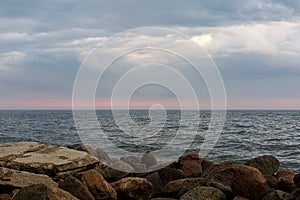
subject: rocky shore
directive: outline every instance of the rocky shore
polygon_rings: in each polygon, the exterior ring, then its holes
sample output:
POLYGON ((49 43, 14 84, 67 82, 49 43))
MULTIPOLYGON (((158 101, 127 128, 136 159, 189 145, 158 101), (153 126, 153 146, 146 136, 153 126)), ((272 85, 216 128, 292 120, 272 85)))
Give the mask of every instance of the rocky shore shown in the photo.
POLYGON ((201 158, 198 154, 190 154, 181 156, 176 162, 166 164, 158 161, 151 152, 145 153, 141 158, 133 156, 123 157, 119 159, 111 158, 100 148, 95 149, 79 145, 73 145, 68 147, 62 147, 34 142, 0 144, 0 200, 78 200, 151 200, 200 200, 204 199, 219 200, 231 199, 240 200, 247 199, 260 200, 300 200, 300 175, 290 170, 279 170, 280 162, 273 155, 265 155, 250 159, 243 164, 234 164, 230 161, 217 164, 201 158))

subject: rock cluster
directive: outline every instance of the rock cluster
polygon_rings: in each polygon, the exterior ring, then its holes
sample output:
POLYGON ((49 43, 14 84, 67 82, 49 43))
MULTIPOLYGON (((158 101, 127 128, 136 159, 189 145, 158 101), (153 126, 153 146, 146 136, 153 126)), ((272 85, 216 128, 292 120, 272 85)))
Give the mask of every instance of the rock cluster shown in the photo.
POLYGON ((280 163, 274 156, 266 155, 250 159, 243 164, 234 164, 230 161, 217 164, 203 159, 197 154, 182 155, 176 162, 166 164, 158 161, 152 152, 146 152, 143 157, 128 156, 118 159, 109 157, 102 148, 95 149, 79 145, 73 145, 68 148, 31 142, 0 144, 0 200, 77 200, 177 200, 224 200, 228 199, 241 200, 249 199, 258 200, 300 200, 300 175, 288 170, 279 170, 280 163))

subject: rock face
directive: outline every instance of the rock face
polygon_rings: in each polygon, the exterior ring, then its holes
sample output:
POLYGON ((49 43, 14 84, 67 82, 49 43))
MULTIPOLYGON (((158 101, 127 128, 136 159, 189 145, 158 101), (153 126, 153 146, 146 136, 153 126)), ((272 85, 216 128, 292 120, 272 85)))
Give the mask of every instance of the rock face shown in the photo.
POLYGON ((145 179, 141 178, 129 177, 128 178, 124 178, 114 183, 112 183, 113 188, 115 189, 119 197, 123 200, 149 200, 151 197, 154 191, 154 189, 151 183, 145 179))
POLYGON ((60 182, 59 183, 58 187, 68 192, 74 196, 81 200, 95 200, 93 196, 89 191, 87 187, 83 184, 76 178, 70 175, 60 182))
POLYGON ((225 194, 224 194, 219 190, 215 188, 211 187, 207 187, 199 186, 189 191, 183 195, 180 199, 181 200, 208 200, 206 199, 213 200, 225 200, 226 198, 225 194))
POLYGON ((267 186, 266 180, 260 171, 256 168, 244 165, 239 165, 234 168, 234 174, 232 182, 232 189, 235 194, 251 199, 255 200, 259 200, 261 199, 268 193, 269 189, 268 184, 267 186))
POLYGON ((265 155, 263 156, 259 156, 255 158, 253 158, 249 160, 244 164, 250 166, 257 168, 263 175, 272 175, 276 173, 278 171, 280 164, 279 160, 275 157, 271 155, 265 155))
POLYGON ((33 185, 22 188, 13 198, 13 200, 78 200, 78 199, 69 193, 56 187, 46 187, 48 186, 41 184, 37 184, 39 185, 33 185))
POLYGON ((62 147, 37 143, 38 142, 21 142, 17 143, 0 144, 0 166, 14 169, 24 171, 40 174, 45 174, 51 177, 55 177, 63 174, 68 173, 79 170, 84 170, 95 167, 95 166, 99 161, 86 152, 78 151, 62 147))
POLYGON ((199 154, 189 154, 180 157, 178 163, 186 178, 187 177, 199 177, 203 171, 202 172, 201 160, 199 156, 199 154))
POLYGON ((273 190, 269 192, 263 199, 264 200, 289 200, 290 198, 290 194, 279 190, 273 190))
POLYGON ((102 175, 95 170, 88 170, 90 171, 82 172, 81 172, 75 175, 88 189, 96 200, 116 200, 117 198, 117 194, 115 190, 111 187, 111 185, 106 182, 102 175))
POLYGON ((5 190, 10 190, 18 188, 21 188, 35 184, 39 184, 42 183, 50 187, 57 187, 57 185, 52 179, 45 175, 35 174, 27 172, 14 170, 6 168, 0 167, 0 191, 3 192, 11 192, 5 190))

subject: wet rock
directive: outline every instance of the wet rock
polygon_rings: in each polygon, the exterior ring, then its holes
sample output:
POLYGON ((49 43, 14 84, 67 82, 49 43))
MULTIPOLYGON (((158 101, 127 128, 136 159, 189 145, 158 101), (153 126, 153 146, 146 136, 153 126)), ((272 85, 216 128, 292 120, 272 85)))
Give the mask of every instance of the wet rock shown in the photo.
POLYGON ((48 186, 41 184, 37 184, 39 185, 33 185, 22 188, 13 198, 13 200, 63 200, 78 200, 78 199, 69 193, 56 187, 46 187, 48 186))
POLYGON ((9 143, 0 145, 0 166, 14 169, 22 171, 26 171, 39 174, 45 174, 51 177, 56 177, 67 173, 71 173, 76 171, 80 171, 95 167, 98 162, 99 162, 96 158, 85 152, 73 150, 68 148, 49 145, 39 143, 35 142, 19 142, 17 143, 9 143))
POLYGON ((185 178, 184 174, 183 174, 182 170, 181 170, 167 167, 162 169, 161 169, 158 171, 159 175, 161 178, 163 185, 166 185, 168 182, 176 180, 185 178))
POLYGON ((272 175, 276 173, 278 171, 280 164, 279 160, 275 157, 271 155, 262 155, 264 156, 259 156, 255 158, 253 158, 247 161, 245 164, 246 165, 257 168, 263 175, 272 175))
POLYGON ((154 155, 153 152, 149 151, 148 151, 142 156, 141 161, 141 163, 145 164, 146 168, 148 168, 157 164, 158 163, 157 160, 154 155))
POLYGON ((163 187, 163 184, 159 175, 157 172, 153 172, 155 173, 152 173, 146 176, 145 179, 146 179, 153 185, 154 189, 154 193, 160 193, 163 187))
POLYGON ((11 196, 7 194, 0 194, 0 200, 11 200, 11 196))
POLYGON ((100 172, 104 177, 107 181, 112 182, 120 179, 128 175, 129 173, 134 171, 133 167, 126 163, 120 160, 115 159, 111 159, 105 163, 100 163, 96 168, 96 170, 100 172))
POLYGON ((95 170, 89 170, 89 171, 77 173, 75 176, 77 178, 86 186, 95 199, 96 200, 115 200, 117 199, 117 195, 116 191, 112 188, 110 184, 108 184, 100 173, 95 170))
POLYGON ((97 149, 96 147, 95 153, 97 158, 101 161, 109 160, 110 159, 108 155, 102 148, 98 147, 97 149))
POLYGON ((275 177, 279 180, 280 178, 286 176, 290 175, 291 176, 295 176, 296 175, 293 171, 289 170, 281 170, 277 172, 275 177))
POLYGON ((296 187, 300 188, 300 174, 296 174, 293 179, 294 183, 296 187))
POLYGON ((113 188, 114 188, 118 195, 123 200, 149 200, 153 194, 154 190, 154 189, 151 183, 145 179, 141 178, 131 177, 127 177, 129 178, 124 178, 116 182, 111 184, 113 188))
POLYGON ((276 177, 272 176, 265 176, 268 186, 273 189, 278 189, 278 183, 279 181, 276 177))
POLYGON ((288 176, 281 177, 279 180, 278 186, 280 190, 282 190, 286 192, 290 192, 297 187, 295 186, 294 181, 294 176, 292 176, 288 175, 288 176))
POLYGON ((251 199, 256 200, 262 199, 268 192, 269 188, 266 182, 266 180, 262 174, 259 170, 253 167, 244 165, 239 165, 234 168, 234 173, 232 181, 232 189, 235 194, 251 199))
POLYGON ((203 171, 202 172, 201 160, 199 154, 189 154, 180 157, 178 163, 186 178, 187 177, 199 177, 203 171))
POLYGON ((207 180, 203 178, 183 178, 185 179, 181 179, 168 182, 163 188, 162 191, 163 194, 170 197, 174 197, 183 195, 183 194, 189 190, 199 186, 205 186, 207 182, 207 180), (182 190, 180 194, 177 194, 181 191, 179 190, 182 190))
POLYGON ((191 190, 186 193, 181 197, 180 196, 180 200, 208 200, 206 199, 213 200, 221 200, 226 199, 225 193, 224 195, 219 189, 218 189, 211 187, 206 187, 200 186, 191 190))
POLYGON ((274 190, 270 191, 266 196, 264 196, 262 200, 289 200, 290 198, 290 194, 279 190, 274 190))
POLYGON ((60 181, 58 187, 68 192, 74 196, 81 200, 95 200, 93 196, 89 191, 87 187, 76 178, 72 176, 69 175, 69 176, 64 179, 66 180, 60 181))
POLYGON ((19 171, 11 169, 0 167, 0 191, 4 193, 6 192, 8 193, 12 191, 13 189, 20 188, 36 184, 42 183, 50 187, 57 187, 57 184, 49 177, 45 175, 38 174, 34 174, 29 172, 19 171))

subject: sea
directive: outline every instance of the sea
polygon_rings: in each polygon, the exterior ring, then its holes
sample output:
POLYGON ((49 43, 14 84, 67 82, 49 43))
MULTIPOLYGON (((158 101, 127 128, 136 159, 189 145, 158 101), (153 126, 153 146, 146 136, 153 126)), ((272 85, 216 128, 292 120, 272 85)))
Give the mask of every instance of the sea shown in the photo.
POLYGON ((163 161, 171 161, 177 159, 178 155, 191 152, 198 153, 205 159, 218 163, 231 160, 235 163, 244 163, 247 159, 262 155, 274 155, 281 161, 280 169, 290 169, 298 173, 300 172, 300 110, 229 110, 224 114, 221 110, 224 121, 219 120, 220 124, 215 129, 212 117, 212 111, 207 110, 193 111, 168 110, 164 111, 132 110, 127 111, 97 110, 92 114, 88 111, 80 111, 80 115, 76 114, 70 110, 0 110, 0 143, 4 143, 24 141, 34 141, 65 146, 73 144, 82 144, 94 147, 100 147, 107 151, 111 157, 119 157, 134 154, 140 155, 147 151, 159 152, 159 159, 163 161), (201 155, 204 151, 205 155, 201 155))

